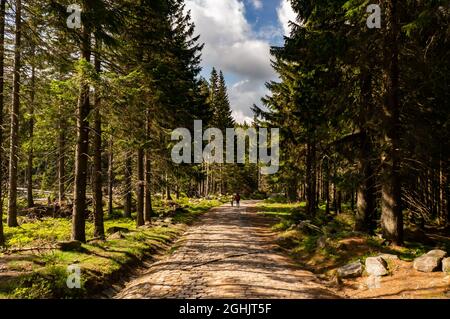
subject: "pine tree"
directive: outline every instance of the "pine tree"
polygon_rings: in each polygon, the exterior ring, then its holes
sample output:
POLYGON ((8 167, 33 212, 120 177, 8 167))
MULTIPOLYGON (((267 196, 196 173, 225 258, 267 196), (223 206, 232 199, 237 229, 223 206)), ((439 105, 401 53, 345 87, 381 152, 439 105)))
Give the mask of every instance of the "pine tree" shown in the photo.
MULTIPOLYGON (((5 48, 4 50, 5 28, 6 0, 1 0, 0 3, 0 150, 4 149, 3 148, 3 123, 4 101, 4 56, 5 48)), ((3 225, 3 151, 0 151, 0 246, 4 246, 5 243, 3 225)))
POLYGON ((20 94, 21 58, 22 26, 22 4, 21 0, 16 0, 15 7, 15 31, 14 54, 14 65, 13 88, 13 93, 11 113, 10 147, 9 170, 9 185, 8 208, 8 227, 18 227, 17 214, 17 187, 18 175, 19 137, 19 124, 20 94))

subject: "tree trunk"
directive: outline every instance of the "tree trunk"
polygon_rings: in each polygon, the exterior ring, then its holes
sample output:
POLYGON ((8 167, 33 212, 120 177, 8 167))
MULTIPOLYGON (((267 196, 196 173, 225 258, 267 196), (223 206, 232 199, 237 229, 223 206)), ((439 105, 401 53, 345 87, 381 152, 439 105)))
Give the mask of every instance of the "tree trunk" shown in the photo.
MULTIPOLYGON (((151 191, 151 162, 150 147, 151 146, 147 146, 145 153, 145 197, 144 218, 145 222, 149 223, 151 222, 151 218, 153 214, 152 202, 151 191)), ((151 137, 151 131, 150 110, 147 111, 146 128, 146 137, 147 141, 150 145, 151 137)))
POLYGON ((108 165, 108 216, 112 217, 113 211, 113 192, 114 175, 113 167, 114 161, 113 144, 113 140, 111 136, 109 144, 108 165))
POLYGON ((125 185, 124 207, 124 217, 131 218, 132 216, 132 164, 131 155, 129 151, 128 153, 125 162, 125 181, 124 179, 125 185))
POLYGON ((324 195, 326 203, 326 214, 329 215, 330 211, 330 190, 329 192, 330 184, 329 180, 330 175, 329 170, 329 162, 327 158, 326 160, 325 158, 323 167, 324 173, 324 195))
POLYGON ((356 217, 355 230, 364 232, 373 233, 376 225, 373 223, 375 215, 375 186, 374 173, 370 159, 371 149, 370 141, 367 136, 366 132, 362 130, 361 135, 359 160, 358 161, 358 167, 361 179, 357 188, 357 206, 356 217))
POLYGON ((342 213, 342 193, 339 189, 338 193, 337 202, 337 213, 340 214, 342 213))
POLYGON ((168 175, 166 172, 165 177, 166 186, 165 184, 166 199, 168 200, 172 200, 172 196, 171 195, 169 181, 168 175))
MULTIPOLYGON (((3 122, 4 100, 4 50, 5 16, 5 12, 6 0, 1 0, 0 3, 0 149, 3 144, 3 122)), ((4 246, 5 243, 3 227, 3 152, 0 151, 0 246, 4 246)))
POLYGON ((17 184, 18 154, 19 115, 20 101, 20 79, 21 57, 21 17, 22 5, 21 0, 16 0, 15 24, 16 25, 14 59, 13 92, 11 115, 10 151, 9 178, 9 192, 8 215, 8 226, 13 227, 18 227, 17 216, 17 184))
POLYGON ((403 244, 403 222, 401 196, 400 163, 400 120, 399 97, 399 77, 398 54, 398 37, 399 33, 398 26, 397 7, 398 5, 397 0, 384 0, 385 7, 387 26, 384 49, 384 58, 385 60, 383 73, 384 92, 385 96, 384 100, 383 139, 383 149, 381 170, 382 200, 382 210, 381 223, 384 235, 388 239, 399 245, 403 244))
POLYGON ((316 185, 315 162, 315 141, 310 141, 307 145, 306 168, 306 201, 307 213, 312 216, 314 216, 316 211, 316 185))
MULTIPOLYGON (((80 88, 77 112, 77 139, 75 161, 75 168, 74 199, 74 203, 72 223, 72 239, 84 242, 86 241, 85 228, 86 208, 87 210, 86 199, 87 175, 89 143, 89 122, 88 118, 91 110, 89 96, 90 88, 88 83, 86 82, 80 84, 80 88)), ((82 59, 85 59, 89 64, 91 56, 90 32, 83 26, 83 36, 81 49, 82 53, 82 59)))
MULTIPOLYGON (((34 126, 34 114, 35 92, 35 67, 36 66, 32 65, 31 72, 31 81, 30 104, 30 117, 28 125, 29 125, 29 139, 30 143, 28 152, 27 167, 27 204, 28 208, 34 207, 33 190, 33 148, 34 126)), ((35 50, 33 46, 32 53, 33 58, 35 50)))
MULTIPOLYGON (((94 166, 93 187, 94 213, 94 237, 99 238, 105 238, 104 227, 103 197, 102 190, 102 133, 101 122, 102 122, 100 109, 101 105, 101 99, 99 89, 95 88, 94 107, 94 121, 93 154, 94 166)), ((101 62, 99 58, 99 55, 98 51, 95 55, 95 70, 98 75, 101 71, 101 62)), ((100 48, 97 44, 97 50, 100 48)))
POLYGON ((63 201, 64 201, 66 196, 65 191, 65 155, 66 133, 66 123, 60 109, 59 119, 58 148, 58 185, 59 205, 61 206, 63 201))
POLYGON ((152 202, 151 193, 151 163, 150 150, 146 149, 145 160, 145 209, 144 216, 145 222, 151 222, 151 218, 153 214, 152 202))
POLYGON ((144 176, 144 152, 141 146, 138 150, 137 163, 137 172, 138 176, 137 187, 137 226, 141 226, 145 224, 144 217, 144 183, 145 185, 144 176))

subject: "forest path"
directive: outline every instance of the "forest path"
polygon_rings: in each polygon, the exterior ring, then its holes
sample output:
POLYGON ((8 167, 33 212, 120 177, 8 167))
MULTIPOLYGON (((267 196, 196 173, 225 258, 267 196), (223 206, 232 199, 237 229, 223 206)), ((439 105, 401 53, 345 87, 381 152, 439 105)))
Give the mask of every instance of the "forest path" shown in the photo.
POLYGON ((176 250, 150 266, 141 276, 132 280, 113 298, 186 298, 190 299, 205 298, 271 298, 276 299, 287 298, 291 299, 310 298, 337 298, 332 292, 318 281, 312 273, 300 269, 293 264, 290 259, 279 252, 274 241, 275 235, 270 229, 270 221, 267 217, 257 214, 256 201, 243 201, 240 208, 227 205, 214 209, 202 216, 201 220, 192 226, 176 244, 176 250))

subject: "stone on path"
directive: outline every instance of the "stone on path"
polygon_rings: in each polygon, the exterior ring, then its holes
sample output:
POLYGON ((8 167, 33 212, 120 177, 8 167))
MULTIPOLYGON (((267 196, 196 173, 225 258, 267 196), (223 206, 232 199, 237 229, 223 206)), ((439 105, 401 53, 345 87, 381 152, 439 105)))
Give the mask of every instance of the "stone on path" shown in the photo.
POLYGON ((443 259, 442 264, 442 271, 445 272, 450 272, 450 257, 443 259))
POLYGON ((380 257, 387 262, 392 261, 398 261, 399 259, 400 258, 396 255, 392 254, 382 254, 377 257, 380 257))
POLYGON ((362 263, 359 261, 344 266, 337 269, 337 276, 340 278, 352 278, 361 276, 363 272, 363 267, 362 263))
POLYGON ((434 250, 429 251, 426 255, 429 256, 431 256, 436 257, 442 259, 447 256, 447 253, 445 251, 438 249, 434 250))
POLYGON ((365 262, 365 265, 366 271, 369 275, 378 276, 384 276, 388 274, 387 264, 385 260, 383 258, 379 257, 368 257, 365 262))
POLYGON ((413 267, 417 270, 423 272, 433 272, 439 270, 441 267, 441 262, 443 259, 447 254, 445 251, 441 250, 433 250, 415 259, 414 262, 413 267))

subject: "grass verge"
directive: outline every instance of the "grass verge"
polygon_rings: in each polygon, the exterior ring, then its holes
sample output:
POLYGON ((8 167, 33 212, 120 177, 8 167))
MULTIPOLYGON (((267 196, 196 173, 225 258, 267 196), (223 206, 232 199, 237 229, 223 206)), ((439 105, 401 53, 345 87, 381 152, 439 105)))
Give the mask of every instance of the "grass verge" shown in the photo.
MULTIPOLYGON (((264 201, 258 205, 259 213, 278 218, 278 222, 273 225, 273 229, 278 232, 278 244, 287 251, 300 266, 315 273, 321 274, 334 275, 335 269, 348 263, 359 260, 364 262, 367 257, 378 255, 382 253, 397 254, 401 260, 410 261, 435 247, 419 242, 406 241, 404 247, 395 247, 386 245, 384 240, 378 236, 374 236, 354 231, 354 215, 349 209, 340 214, 325 214, 325 207, 319 207, 319 211, 313 219, 305 214, 305 203, 280 203, 272 201, 264 201)), ((449 242, 442 242, 443 248, 449 250, 449 242)))
MULTIPOLYGON (((118 217, 120 212, 105 220, 105 229, 119 227, 129 230, 112 235, 105 241, 89 241, 76 251, 64 251, 45 248, 59 241, 70 240, 71 220, 63 218, 50 218, 24 223, 19 228, 10 228, 6 227, 5 232, 7 240, 8 250, 0 254, 0 298, 82 298, 95 294, 109 286, 134 267, 157 252, 166 250, 170 247, 170 243, 181 235, 188 224, 192 223, 198 216, 212 208, 223 204, 217 200, 199 200, 179 199, 175 210, 168 207, 157 207, 156 210, 160 216, 159 223, 136 228, 135 220, 118 217), (69 289, 67 283, 69 273, 67 268, 71 265, 79 266, 81 273, 81 289, 69 289), (27 247, 38 248, 29 251, 27 247)), ((93 225, 88 222, 86 228, 88 238, 93 238, 93 225)))

